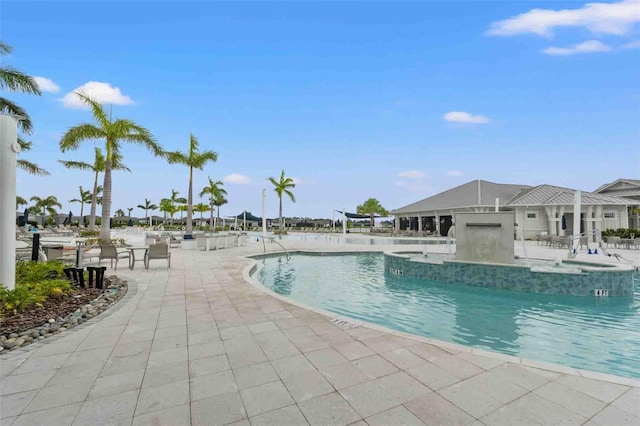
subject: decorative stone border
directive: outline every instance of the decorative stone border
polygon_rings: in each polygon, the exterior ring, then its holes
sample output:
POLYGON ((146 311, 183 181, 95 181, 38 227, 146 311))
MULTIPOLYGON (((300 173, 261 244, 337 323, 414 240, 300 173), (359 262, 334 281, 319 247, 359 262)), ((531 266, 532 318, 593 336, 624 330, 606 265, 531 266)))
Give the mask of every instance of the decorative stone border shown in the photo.
POLYGON ((47 340, 67 330, 86 323, 111 307, 130 292, 128 282, 116 276, 107 277, 111 284, 99 296, 70 314, 65 318, 50 319, 47 323, 41 325, 18 333, 13 333, 6 335, 0 335, 0 355, 7 355, 12 354, 19 349, 23 349, 30 344, 47 340))

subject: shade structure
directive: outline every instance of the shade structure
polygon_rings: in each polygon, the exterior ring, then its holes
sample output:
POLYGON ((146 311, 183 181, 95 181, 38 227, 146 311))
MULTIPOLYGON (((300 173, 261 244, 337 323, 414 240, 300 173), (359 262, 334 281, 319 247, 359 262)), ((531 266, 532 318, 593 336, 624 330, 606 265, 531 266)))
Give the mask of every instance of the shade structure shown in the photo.
MULTIPOLYGON (((352 213, 344 212, 344 215, 349 219, 369 219, 372 217, 369 215, 361 215, 356 213, 352 213)), ((382 216, 374 215, 374 218, 381 218, 386 216, 382 216)), ((337 210, 336 211, 342 215, 344 211, 337 210)))
POLYGON ((249 212, 246 211, 236 216, 233 216, 233 218, 236 218, 240 220, 245 220, 254 222, 258 222, 262 221, 262 219, 253 215, 249 212))

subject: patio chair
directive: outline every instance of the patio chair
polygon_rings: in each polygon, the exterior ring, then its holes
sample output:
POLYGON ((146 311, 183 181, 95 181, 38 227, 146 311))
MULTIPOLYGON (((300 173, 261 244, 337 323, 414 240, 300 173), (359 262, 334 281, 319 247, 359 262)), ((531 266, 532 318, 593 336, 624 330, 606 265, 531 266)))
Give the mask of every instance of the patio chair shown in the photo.
POLYGON ((118 252, 114 245, 100 245, 99 264, 100 267, 102 259, 107 259, 111 261, 111 266, 113 269, 113 262, 115 259, 115 266, 114 270, 117 270, 117 264, 119 260, 124 258, 129 259, 131 254, 128 252, 118 252))
POLYGON ((145 254, 144 261, 145 269, 149 269, 149 261, 156 259, 166 259, 167 261, 168 268, 170 268, 171 258, 171 254, 169 251, 169 245, 165 244, 157 244, 153 245, 150 245, 149 248, 145 254))
POLYGON ((608 236, 610 237, 606 237, 605 240, 608 248, 611 244, 612 246, 613 244, 614 248, 618 248, 621 243, 621 238, 618 236, 608 236))

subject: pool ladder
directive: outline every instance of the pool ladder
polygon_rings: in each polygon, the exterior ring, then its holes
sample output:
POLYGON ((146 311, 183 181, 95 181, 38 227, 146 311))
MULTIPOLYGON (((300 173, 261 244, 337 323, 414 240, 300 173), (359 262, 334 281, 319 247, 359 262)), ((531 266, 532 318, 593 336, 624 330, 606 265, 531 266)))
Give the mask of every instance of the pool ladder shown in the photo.
POLYGON ((271 243, 275 243, 280 246, 286 255, 287 261, 289 261, 291 256, 290 255, 284 246, 275 239, 275 237, 271 236, 257 236, 262 239, 264 252, 266 253, 266 249, 265 240, 269 240, 271 243))

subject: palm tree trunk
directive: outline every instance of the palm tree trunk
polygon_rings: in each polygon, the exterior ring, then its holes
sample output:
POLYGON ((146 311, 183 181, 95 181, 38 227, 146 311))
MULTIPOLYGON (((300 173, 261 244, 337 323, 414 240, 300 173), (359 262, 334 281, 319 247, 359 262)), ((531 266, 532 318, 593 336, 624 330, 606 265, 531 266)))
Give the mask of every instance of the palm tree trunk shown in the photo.
MULTIPOLYGON (((82 220, 83 214, 83 212, 84 202, 81 201, 81 208, 80 217, 82 220)), ((81 196, 82 198, 82 193, 81 196)))
POLYGON ((370 213, 370 233, 374 232, 373 231, 374 223, 374 213, 370 213))
POLYGON ((209 225, 211 230, 215 230, 215 226, 213 210, 213 204, 211 205, 210 214, 210 220, 209 225))
POLYGON ((104 176, 103 191, 102 212, 101 216, 102 220, 100 232, 100 238, 106 242, 110 242, 110 213, 112 192, 111 163, 110 152, 108 152, 105 164, 104 176))
POLYGON ((280 233, 282 234, 284 233, 283 224, 282 204, 282 197, 280 194, 279 201, 279 225, 280 233))
POLYGON ((188 195, 187 212, 187 216, 186 233, 188 234, 192 233, 192 215, 193 217, 192 194, 193 190, 192 189, 193 181, 192 177, 193 173, 193 167, 190 167, 189 184, 188 195))
POLYGON ((90 213, 90 219, 89 228, 92 232, 93 231, 95 230, 95 222, 97 202, 97 198, 98 176, 99 172, 97 170, 95 173, 94 185, 93 189, 91 206, 90 213))

